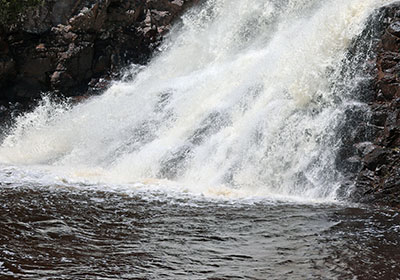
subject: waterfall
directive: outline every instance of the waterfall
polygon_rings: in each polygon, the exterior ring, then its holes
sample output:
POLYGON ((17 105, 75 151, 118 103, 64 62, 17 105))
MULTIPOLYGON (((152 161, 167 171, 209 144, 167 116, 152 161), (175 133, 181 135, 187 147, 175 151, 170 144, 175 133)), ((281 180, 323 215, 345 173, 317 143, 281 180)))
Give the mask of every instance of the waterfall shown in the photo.
POLYGON ((376 8, 392 1, 384 0, 208 0, 186 13, 165 40, 158 53, 146 67, 131 66, 126 79, 114 82, 105 93, 74 106, 54 102, 48 97, 44 97, 40 105, 33 111, 17 118, 14 125, 0 147, 0 161, 5 164, 23 167, 32 166, 63 171, 71 176, 108 183, 158 182, 182 186, 191 192, 220 194, 234 192, 245 195, 294 196, 311 198, 334 199, 343 177, 335 166, 335 158, 341 142, 337 135, 337 130, 346 109, 357 104, 350 89, 357 86, 357 76, 350 80, 347 88, 336 85, 343 77, 343 66, 346 61, 346 51, 353 39, 361 33, 367 18, 376 8))

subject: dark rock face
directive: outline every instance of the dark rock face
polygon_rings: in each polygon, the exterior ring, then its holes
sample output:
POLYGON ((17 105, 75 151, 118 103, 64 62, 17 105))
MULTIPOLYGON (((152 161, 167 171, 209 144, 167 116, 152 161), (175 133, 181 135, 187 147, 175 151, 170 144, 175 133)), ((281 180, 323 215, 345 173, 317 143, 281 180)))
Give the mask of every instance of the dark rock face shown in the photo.
POLYGON ((356 179, 355 190, 353 194, 354 200, 358 201, 390 206, 400 208, 400 1, 393 4, 385 7, 379 12, 380 18, 379 23, 382 30, 376 48, 376 55, 373 90, 374 94, 372 101, 368 104, 371 110, 371 116, 368 125, 374 127, 373 137, 369 137, 371 142, 362 144, 356 144, 361 155, 361 159, 362 167, 356 179))
POLYGON ((170 29, 171 25, 182 13, 187 8, 199 0, 62 0, 46 0, 42 6, 30 8, 26 11, 17 24, 0 27, 0 102, 27 102, 38 97, 42 92, 49 91, 58 92, 64 96, 80 95, 94 89, 104 87, 104 82, 120 72, 121 68, 131 63, 145 64, 165 33, 170 29))

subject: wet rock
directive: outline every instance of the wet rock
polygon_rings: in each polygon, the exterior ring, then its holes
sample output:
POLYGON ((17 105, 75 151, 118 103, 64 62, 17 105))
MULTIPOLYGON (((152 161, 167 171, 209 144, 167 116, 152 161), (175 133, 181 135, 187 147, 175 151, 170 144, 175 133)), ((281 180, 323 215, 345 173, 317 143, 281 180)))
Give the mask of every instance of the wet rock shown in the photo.
POLYGON ((388 51, 394 52, 398 51, 398 50, 400 46, 400 38, 399 38, 388 32, 386 32, 382 39, 382 44, 383 50, 388 51))
POLYGON ((391 23, 388 28, 388 32, 393 35, 397 37, 400 37, 400 21, 396 21, 392 23, 391 23))
POLYGON ((110 58, 102 55, 101 55, 94 61, 93 72, 95 74, 102 73, 109 69, 110 65, 110 58))
POLYGON ((51 79, 51 84, 54 90, 55 89, 60 89, 58 88, 67 89, 73 87, 75 84, 75 82, 73 78, 68 72, 64 71, 56 71, 52 74, 51 79))
POLYGON ((398 109, 391 112, 390 113, 386 121, 384 130, 384 134, 385 140, 384 142, 386 146, 391 147, 397 147, 400 143, 399 144, 400 134, 400 119, 399 121, 400 115, 400 109, 398 109))
POLYGON ((375 171, 378 166, 383 165, 386 161, 387 157, 387 153, 383 148, 379 147, 375 147, 372 151, 367 154, 363 159, 364 164, 366 167, 367 168, 372 171, 375 171))
POLYGON ((383 98, 383 100, 388 100, 388 101, 392 100, 400 94, 399 89, 400 84, 396 83, 392 83, 383 81, 379 83, 379 87, 383 98))
POLYGON ((387 116, 387 108, 381 108, 383 107, 379 104, 375 104, 379 106, 372 107, 371 114, 369 122, 372 126, 373 125, 377 127, 381 130, 383 129, 386 122, 387 116))
POLYGON ((92 95, 96 95, 102 92, 107 89, 110 85, 111 83, 111 79, 98 78, 94 78, 90 81, 89 85, 89 89, 87 92, 87 94, 92 95))
POLYGON ((383 8, 379 11, 377 16, 379 20, 376 24, 378 32, 377 41, 375 48, 376 59, 374 84, 373 89, 375 93, 375 98, 369 103, 371 111, 369 124, 375 127, 370 136, 368 142, 354 144, 357 148, 363 164, 361 169, 356 176, 355 185, 355 190, 352 197, 356 201, 390 206, 400 208, 400 95, 400 2, 396 2, 383 8))
POLYGON ((380 147, 370 142, 362 142, 354 145, 358 151, 359 156, 362 158, 369 154, 373 151, 380 147))

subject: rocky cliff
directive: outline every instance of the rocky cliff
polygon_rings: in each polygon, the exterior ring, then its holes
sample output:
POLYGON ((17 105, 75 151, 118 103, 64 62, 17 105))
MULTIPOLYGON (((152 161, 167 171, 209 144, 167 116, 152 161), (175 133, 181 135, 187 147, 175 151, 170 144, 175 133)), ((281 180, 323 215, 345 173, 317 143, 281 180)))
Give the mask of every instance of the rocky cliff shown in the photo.
POLYGON ((4 23, 0 28, 0 103, 7 104, 11 102, 26 102, 40 96, 41 92, 52 91, 67 96, 81 95, 89 91, 95 91, 104 87, 108 80, 118 73, 121 68, 131 63, 145 64, 162 37, 170 28, 172 23, 179 18, 182 12, 198 0, 45 0, 40 4, 29 7, 18 15, 17 20, 4 23))
POLYGON ((353 197, 356 201, 387 205, 400 208, 400 1, 381 9, 377 14, 372 28, 377 29, 376 43, 374 47, 374 58, 372 64, 373 82, 369 90, 373 93, 369 103, 370 111, 369 119, 359 126, 368 126, 372 133, 365 142, 351 143, 357 148, 362 165, 357 177, 353 197))

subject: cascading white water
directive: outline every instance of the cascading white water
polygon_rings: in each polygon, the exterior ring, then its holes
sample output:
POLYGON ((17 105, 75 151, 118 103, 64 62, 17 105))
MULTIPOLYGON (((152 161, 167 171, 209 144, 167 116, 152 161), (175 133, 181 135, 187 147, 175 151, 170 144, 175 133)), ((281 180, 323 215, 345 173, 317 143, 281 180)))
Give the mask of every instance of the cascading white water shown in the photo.
POLYGON ((384 0, 208 0, 205 4, 183 16, 183 25, 174 29, 162 47, 162 51, 145 69, 131 69, 137 72, 132 80, 117 82, 101 96, 73 107, 55 104, 46 98, 36 110, 17 119, 16 124, 0 147, 0 158, 3 163, 50 166, 72 175, 115 183, 132 183, 168 179, 194 192, 232 192, 255 195, 284 195, 314 198, 334 198, 340 182, 340 174, 335 169, 335 156, 340 140, 335 138, 336 128, 346 107, 351 103, 351 96, 335 87, 335 81, 339 79, 347 47, 353 38, 359 34, 368 15, 376 8, 392 1, 384 0))

